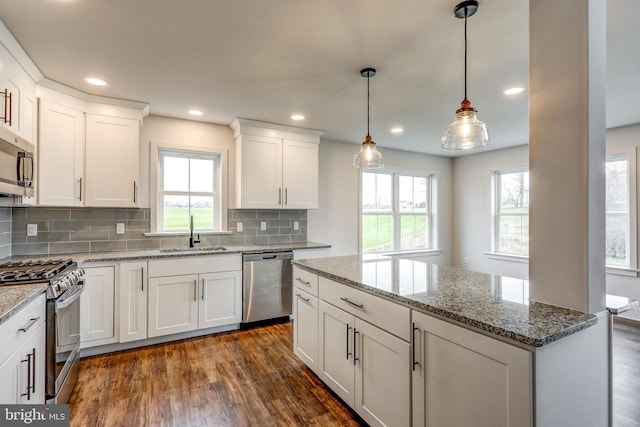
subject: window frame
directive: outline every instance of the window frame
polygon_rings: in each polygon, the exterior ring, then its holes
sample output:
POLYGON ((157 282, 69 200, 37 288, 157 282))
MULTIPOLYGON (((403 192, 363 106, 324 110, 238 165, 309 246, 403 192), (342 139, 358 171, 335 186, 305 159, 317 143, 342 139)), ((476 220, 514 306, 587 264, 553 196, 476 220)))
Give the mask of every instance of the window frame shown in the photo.
MULTIPOLYGON (((628 210, 628 228, 626 232, 626 242, 628 246, 627 257, 628 261, 628 265, 624 265, 606 264, 606 256, 605 259, 605 267, 609 273, 615 273, 627 271, 637 271, 638 262, 637 259, 637 195, 636 191, 637 171, 636 147, 624 149, 611 150, 606 154, 605 162, 623 160, 627 160, 628 210)), ((605 209, 605 222, 607 213, 605 209)))
POLYGON ((524 166, 511 168, 501 169, 492 171, 492 201, 493 207, 492 212, 493 216, 492 227, 492 253, 499 256, 519 258, 528 258, 529 254, 529 247, 526 253, 516 253, 500 251, 500 218, 505 216, 522 217, 526 216, 528 218, 530 213, 528 207, 526 213, 521 213, 501 214, 501 175, 523 172, 529 173, 529 190, 531 177, 529 168, 524 166))
POLYGON ((421 252, 439 252, 437 248, 437 214, 435 210, 437 206, 437 174, 432 172, 404 170, 386 168, 373 170, 362 170, 359 176, 359 232, 358 239, 359 253, 368 255, 383 254, 397 254, 421 252), (414 213, 400 212, 399 187, 400 176, 405 176, 426 178, 427 182, 426 213, 425 213, 427 224, 426 230, 427 234, 427 247, 423 248, 405 249, 400 249, 401 239, 401 217, 404 215, 423 215, 418 213, 414 213), (363 211, 363 199, 362 195, 363 187, 363 173, 392 175, 391 193, 392 200, 390 212, 374 212, 368 213, 363 211), (392 237, 391 239, 393 248, 391 250, 364 252, 362 244, 363 234, 363 218, 368 215, 375 216, 373 215, 387 214, 391 215, 392 221, 392 237))
MULTIPOLYGON (((161 151, 187 154, 188 157, 218 157, 218 175, 214 176, 215 192, 217 191, 217 199, 214 195, 214 203, 218 201, 219 206, 214 206, 214 211, 218 213, 217 220, 214 215, 214 230, 197 230, 201 234, 228 234, 227 227, 228 192, 227 178, 228 172, 228 160, 229 156, 227 148, 215 146, 204 146, 184 144, 169 142, 161 142, 151 141, 150 146, 150 177, 156 177, 151 179, 149 204, 151 212, 151 232, 145 234, 149 236, 158 235, 184 235, 189 234, 189 230, 169 231, 162 230, 163 212, 163 170, 161 163, 161 151)), ((200 192, 192 192, 191 195, 198 195, 200 192)))

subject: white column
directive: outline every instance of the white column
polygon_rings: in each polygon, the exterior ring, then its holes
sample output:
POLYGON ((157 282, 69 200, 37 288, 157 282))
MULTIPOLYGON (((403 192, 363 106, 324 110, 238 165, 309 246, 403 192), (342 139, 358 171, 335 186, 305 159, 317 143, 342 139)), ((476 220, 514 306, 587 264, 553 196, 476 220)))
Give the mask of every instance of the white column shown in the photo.
POLYGON ((604 203, 606 49, 606 0, 530 0, 530 80, 529 107, 530 143, 529 147, 531 183, 530 204, 530 296, 532 300, 571 308, 586 312, 597 313, 605 308, 605 230, 604 203))

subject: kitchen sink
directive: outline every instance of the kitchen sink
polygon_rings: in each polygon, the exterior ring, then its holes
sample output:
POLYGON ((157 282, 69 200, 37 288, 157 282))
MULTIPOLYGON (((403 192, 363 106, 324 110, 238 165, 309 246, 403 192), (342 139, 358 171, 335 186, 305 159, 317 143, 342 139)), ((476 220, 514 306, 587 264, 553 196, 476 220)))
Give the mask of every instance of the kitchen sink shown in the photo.
POLYGON ((176 248, 160 249, 160 253, 174 253, 195 252, 207 252, 222 251, 226 251, 227 247, 217 246, 215 247, 204 247, 182 248, 176 248))

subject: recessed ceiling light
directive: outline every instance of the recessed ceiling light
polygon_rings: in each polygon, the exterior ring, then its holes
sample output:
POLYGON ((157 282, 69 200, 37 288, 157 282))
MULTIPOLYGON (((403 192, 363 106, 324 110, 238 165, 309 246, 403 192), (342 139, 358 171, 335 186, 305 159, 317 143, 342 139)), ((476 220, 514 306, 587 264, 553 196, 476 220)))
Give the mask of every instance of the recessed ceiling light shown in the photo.
POLYGON ((293 114, 291 117, 291 119, 296 121, 300 121, 305 119, 304 115, 298 114, 293 114))
POLYGON ((92 77, 89 77, 85 78, 85 81, 93 85, 100 86, 105 86, 108 84, 103 80, 98 78, 92 77))
POLYGON ((188 111, 189 113, 190 114, 196 116, 201 116, 203 115, 203 111, 193 109, 188 111))
POLYGON ((391 129, 391 133, 398 134, 403 133, 403 128, 399 127, 395 127, 391 129))
POLYGON ((525 88, 523 87, 514 87, 512 88, 506 89, 504 92, 505 95, 512 95, 519 94, 525 91, 525 88))

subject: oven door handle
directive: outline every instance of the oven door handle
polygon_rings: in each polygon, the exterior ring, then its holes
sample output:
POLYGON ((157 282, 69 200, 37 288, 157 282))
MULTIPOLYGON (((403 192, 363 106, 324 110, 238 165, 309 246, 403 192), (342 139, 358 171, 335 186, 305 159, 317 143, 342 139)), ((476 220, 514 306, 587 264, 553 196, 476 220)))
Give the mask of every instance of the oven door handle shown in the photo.
POLYGON ((75 291, 68 297, 63 300, 59 301, 56 301, 55 305, 56 309, 56 310, 65 309, 76 301, 84 290, 84 285, 78 284, 75 291))

